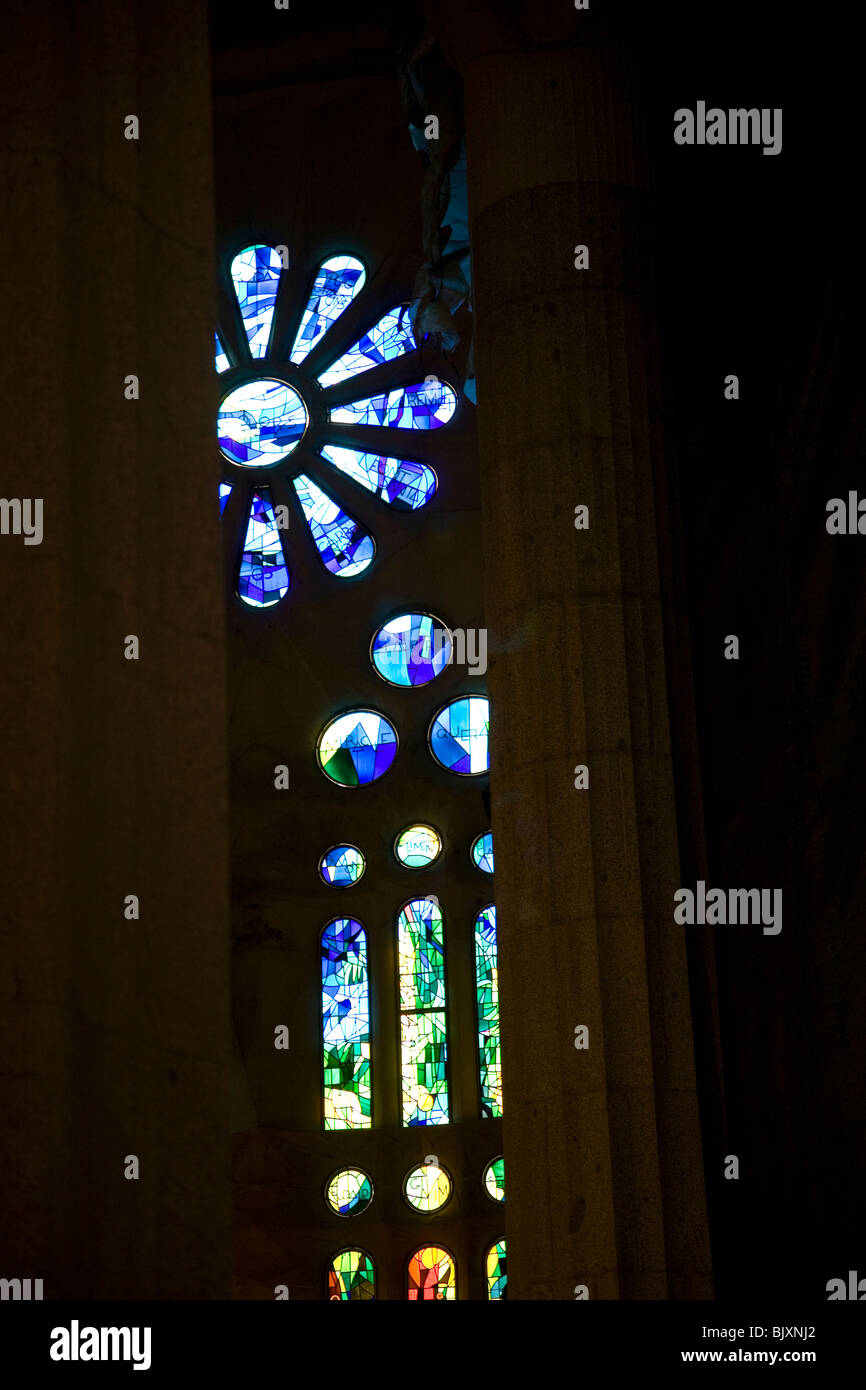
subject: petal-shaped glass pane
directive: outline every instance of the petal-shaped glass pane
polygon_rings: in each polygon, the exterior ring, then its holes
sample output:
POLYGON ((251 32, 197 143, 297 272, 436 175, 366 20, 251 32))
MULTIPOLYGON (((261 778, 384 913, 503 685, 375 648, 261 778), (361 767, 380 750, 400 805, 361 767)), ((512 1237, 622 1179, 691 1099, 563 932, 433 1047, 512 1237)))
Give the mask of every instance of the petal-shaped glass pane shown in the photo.
POLYGON ((231 275, 251 353, 255 359, 266 356, 270 339, 277 292, 282 266, 281 258, 275 248, 258 244, 242 249, 231 262, 231 275))
POLYGON ((456 1299, 456 1278, 454 1260, 447 1250, 434 1246, 420 1248, 409 1260, 407 1297, 409 1301, 424 1300, 444 1300, 451 1301, 456 1299))
POLYGON ((403 1188, 404 1199, 416 1210, 426 1213, 434 1212, 444 1206, 448 1201, 452 1193, 452 1181, 447 1171, 436 1163, 426 1162, 411 1169, 404 1179, 403 1188))
POLYGON ((357 1168, 343 1168, 334 1174, 328 1182, 326 1190, 326 1201, 331 1210, 337 1215, 348 1216, 359 1214, 370 1204, 373 1194, 373 1186, 371 1178, 364 1171, 357 1168))
POLYGON ((319 873, 324 882, 333 888, 344 888, 353 886, 365 872, 365 859, 363 854, 357 847, 347 844, 340 844, 328 850, 321 858, 319 864, 319 873))
POLYGON ((433 827, 421 823, 406 828, 397 836, 394 847, 395 856, 404 867, 412 869, 426 868, 438 859, 442 846, 441 837, 433 827))
POLYGON ((375 1267, 372 1259, 365 1251, 355 1249, 340 1251, 330 1262, 328 1270, 328 1295, 330 1301, 344 1301, 375 1300, 375 1267))
POLYGON ((219 374, 225 371, 231 366, 225 352, 218 334, 215 333, 215 360, 216 370, 219 374))
POLYGON ((324 1129, 329 1130, 371 1128, 371 1044, 366 932, 358 920, 346 917, 333 920, 324 928, 321 939, 324 1066, 324 1129))
POLYGON ((494 871, 493 842, 491 831, 486 831, 476 837, 471 847, 471 855, 474 865, 481 871, 492 875, 494 871))
POLYGON ((219 484, 219 498, 220 516, 222 516, 232 491, 232 486, 224 483, 219 484))
POLYGON ((218 419, 218 442, 222 454, 233 463, 242 467, 269 467, 288 456, 296 447, 306 428, 307 412, 302 399, 293 388, 275 379, 261 378, 245 383, 229 392, 221 404, 218 419))
POLYGON ((370 710, 353 710, 331 721, 319 737, 317 751, 320 768, 329 779, 343 786, 355 787, 369 784, 382 776, 393 763, 397 750, 397 734, 394 728, 384 716, 370 710))
POLYGON ((375 544, 372 537, 310 478, 302 474, 293 479, 295 489, 321 558, 327 569, 338 577, 351 577, 364 571, 373 559, 375 544))
POLYGON ((457 402, 456 394, 450 386, 438 381, 397 388, 392 391, 331 408, 329 417, 332 422, 420 430, 438 429, 453 417, 457 402))
POLYGON ((483 1176, 483 1184, 486 1191, 493 1201, 505 1202, 504 1157, 500 1156, 493 1160, 486 1166, 483 1176))
POLYGON ((358 484, 398 510, 419 509, 427 503, 436 491, 437 479, 433 470, 425 465, 369 452, 358 451, 350 448, 326 445, 320 451, 323 458, 349 476, 358 484))
POLYGON ((496 909, 490 904, 478 914, 475 924, 475 979, 481 1101, 482 1117, 501 1117, 503 1113, 496 921, 496 909))
POLYGON ((389 361, 416 349, 407 306, 396 306, 387 313, 332 365, 318 376, 317 380, 323 387, 327 387, 389 361))
POLYGON ((274 605, 284 597, 289 587, 289 577, 273 507, 271 503, 269 489, 263 488, 252 493, 250 513, 238 577, 237 591, 242 600, 251 606, 265 607, 274 605))
POLYGON ((489 1300, 500 1300, 506 1298, 507 1290, 506 1251, 506 1242, 504 1238, 489 1248, 486 1259, 487 1296, 489 1300))
POLYGON ((440 620, 430 615, 419 613, 405 613, 391 620, 378 630, 371 645, 371 659, 377 673, 390 684, 405 687, 421 686, 430 682, 444 670, 451 659, 452 647, 450 630, 440 620))
POLYGON ((364 265, 354 257, 342 255, 330 258, 320 266, 290 356, 292 363, 297 364, 303 361, 324 333, 345 310, 362 288, 365 280, 364 265))
POLYGON ((488 736, 489 732, 489 702, 485 696, 459 697, 443 708, 431 723, 428 738, 430 749, 435 759, 452 772, 464 775, 476 775, 489 770, 488 736))

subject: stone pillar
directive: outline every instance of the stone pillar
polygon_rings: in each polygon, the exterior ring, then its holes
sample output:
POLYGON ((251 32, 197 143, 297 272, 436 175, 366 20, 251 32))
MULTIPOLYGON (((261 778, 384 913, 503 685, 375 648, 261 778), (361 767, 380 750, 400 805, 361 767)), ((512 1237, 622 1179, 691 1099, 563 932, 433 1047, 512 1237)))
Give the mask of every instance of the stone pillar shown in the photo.
POLYGON ((227 1298, 230 1285, 227 1078, 229 1049, 228 904, 223 602, 215 471, 213 337, 214 272, 209 59, 205 3, 156 0, 34 2, 5 9, 0 64, 3 139, 0 241, 4 249, 2 411, 5 430, 0 483, 10 523, 0 538, 2 661, 0 672, 0 771, 3 829, 0 863, 0 1263, 0 1276, 43 1278, 45 1298, 227 1298), (40 544, 24 544, 11 499, 42 499, 44 533, 40 544), (125 916, 125 899, 134 893, 141 903, 138 921, 125 916), (139 117, 139 140, 124 138, 126 116, 139 117), (126 399, 125 378, 138 376, 140 399, 126 399), (140 1161, 138 1181, 123 1176, 129 1154, 140 1161), (141 643, 138 661, 123 656, 130 634, 141 643))
POLYGON ((614 44, 539 45, 520 43, 512 28, 504 40, 482 43, 476 31, 464 70, 477 379, 493 729, 492 804, 501 967, 509 1297, 571 1299, 581 1283, 593 1299, 706 1298, 712 1295, 684 930, 673 923, 673 893, 680 885, 655 518, 661 463, 656 446, 656 372, 644 252, 647 178, 629 80, 614 44), (589 790, 573 787, 577 764, 589 765, 589 790), (575 530, 574 511, 589 508, 589 530, 575 530), (589 1028, 589 1050, 575 1050, 574 1031, 589 1028), (575 247, 588 247, 588 269, 575 269, 575 247))

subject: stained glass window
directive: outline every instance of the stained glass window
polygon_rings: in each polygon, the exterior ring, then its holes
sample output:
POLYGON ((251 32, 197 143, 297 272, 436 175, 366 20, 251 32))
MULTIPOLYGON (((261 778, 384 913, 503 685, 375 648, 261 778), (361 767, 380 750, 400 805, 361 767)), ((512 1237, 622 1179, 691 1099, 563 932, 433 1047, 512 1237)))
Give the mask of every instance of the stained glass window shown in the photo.
POLYGON ((493 1201, 504 1202, 505 1198, 504 1167, 504 1157, 500 1156, 491 1161, 485 1168, 483 1176, 483 1184, 486 1191, 493 1201))
POLYGON ((444 920, 438 901, 430 896, 408 902, 398 915, 399 992, 401 1019, 402 1121, 404 1126, 449 1124, 449 1104, 446 1066, 447 1048, 447 1029, 445 1005, 444 940, 444 920))
POLYGON ((430 499, 437 489, 437 479, 434 470, 426 465, 370 452, 332 445, 323 445, 320 450, 322 457, 365 489, 378 497, 396 510, 421 509, 430 499))
POLYGON ((288 456, 296 447, 307 425, 307 410, 301 398, 293 388, 275 379, 258 378, 234 388, 223 398, 218 417, 218 442, 222 453, 232 463, 241 467, 269 467, 288 456))
POLYGON ((217 372, 221 373, 229 369, 230 365, 229 361, 219 337, 215 332, 215 363, 217 372))
POLYGON ((396 428, 410 430, 431 430, 439 428, 452 418, 457 404, 456 394, 448 384, 437 380, 430 383, 417 383, 411 386, 400 387, 373 397, 362 398, 330 409, 329 418, 335 423, 396 428))
MULTIPOLYGON (((228 339, 228 324, 214 338, 215 370, 248 377, 225 393, 218 416, 218 446, 227 468, 264 469, 280 465, 299 445, 394 510, 416 510, 426 505, 436 493, 437 477, 431 465, 402 459, 407 429, 438 428, 453 416, 457 398, 452 388, 434 378, 417 382, 417 359, 407 356, 414 385, 323 411, 311 409, 322 393, 307 360, 313 348, 325 344, 319 363, 313 358, 313 371, 330 359, 331 365, 318 373, 327 388, 410 353, 414 346, 407 314, 399 305, 382 316, 379 305, 362 323, 373 323, 341 356, 338 345, 327 359, 327 336, 345 309, 363 291, 365 272, 360 260, 346 255, 332 257, 319 267, 291 353, 289 385, 284 361, 273 350, 273 329, 283 264, 278 248, 257 243, 241 250, 231 262, 230 276, 249 350, 248 358, 238 342, 228 339), (342 424, 375 423, 394 430, 395 446, 380 453, 381 437, 370 452, 342 424), (322 415, 341 420, 336 443, 324 444, 322 437, 329 432, 322 415)), ((307 530, 327 570, 336 579, 360 577, 369 571, 376 539, 316 481, 303 473, 295 482, 307 530)), ((249 602, 258 607, 277 602, 288 592, 288 572, 280 557, 281 574, 285 582, 260 587, 267 596, 263 603, 251 585, 249 602)))
POLYGON ((451 631, 437 618, 423 613, 404 613, 384 624, 375 634, 371 646, 371 659, 376 672, 390 684, 405 687, 423 686, 436 678, 448 665, 452 654, 451 631))
POLYGON ((282 266, 281 258, 275 248, 264 245, 251 245, 238 253, 231 262, 231 275, 252 357, 260 358, 266 355, 270 338, 277 292, 282 266))
POLYGON ((221 483, 219 487, 219 495, 220 517, 224 513, 226 505, 233 489, 229 484, 221 483))
POLYGON ((416 1251, 409 1261, 407 1297, 410 1301, 421 1300, 446 1300, 451 1301, 456 1299, 456 1278, 454 1260, 447 1250, 436 1246, 425 1246, 416 1251))
POLYGON ((493 840, 491 831, 486 831, 479 835, 473 842, 471 848, 471 855, 473 863, 480 871, 490 874, 494 873, 493 840))
POLYGON ((289 576, 283 553, 282 544, 268 487, 253 491, 244 547, 239 568, 237 591, 241 599, 250 606, 267 607, 277 603, 289 589, 289 576))
POLYGON ((330 1301, 373 1300, 375 1296, 375 1268, 373 1260, 366 1252, 359 1249, 346 1249, 335 1255, 330 1263, 328 1271, 328 1295, 330 1301))
POLYGON ((324 1126, 326 1130, 371 1128, 371 1045, 366 933, 361 923, 352 918, 338 918, 329 923, 322 932, 323 1041, 324 1045, 324 1126))
POLYGON ((317 379, 322 387, 328 387, 374 367, 381 365, 415 349, 415 344, 407 306, 397 306, 390 310, 330 367, 321 373, 317 379))
POLYGON ((342 1168, 329 1179, 326 1189, 326 1202, 334 1213, 343 1216, 357 1215, 371 1203, 373 1194, 373 1186, 371 1178, 363 1170, 356 1168, 342 1168))
POLYGON ((435 759, 451 772, 464 775, 476 775, 489 770, 488 736, 489 732, 489 704, 486 697, 470 696, 457 698, 444 707, 432 721, 428 737, 429 745, 435 759))
POLYGON ((506 1255, 506 1243, 504 1238, 491 1246, 487 1253, 486 1260, 487 1294, 488 1300, 500 1300, 506 1298, 507 1290, 506 1255))
POLYGON ((481 1109, 483 1117, 500 1117, 503 1112, 497 950, 495 906, 489 905, 478 914, 475 924, 475 952, 477 1019, 481 1100, 481 1109))
POLYGON ((395 844, 395 855, 405 868, 416 869, 425 868, 434 862, 441 852, 442 845, 441 838, 436 830, 427 825, 419 824, 407 828, 398 835, 395 844))
POLYGON ((404 1197, 410 1206, 423 1213, 432 1213, 443 1207, 450 1199, 452 1192, 452 1184, 451 1177, 445 1169, 433 1162, 426 1162, 411 1169, 404 1180, 403 1189, 404 1197))
POLYGON ((352 256, 340 255, 326 260, 319 268, 289 359, 296 364, 303 361, 323 334, 345 310, 362 288, 365 280, 365 270, 363 264, 352 256))
POLYGON ((337 717, 327 725, 318 740, 317 753, 320 768, 330 780, 343 786, 352 787, 366 785, 380 778, 393 763, 397 750, 397 732, 384 716, 370 710, 354 710, 337 717))
POLYGON ((301 473, 294 480, 295 489, 321 558, 327 569, 342 579, 362 573, 371 562, 375 547, 372 537, 311 479, 301 473))
POLYGON ((331 848, 323 854, 319 862, 319 873, 324 882, 333 888, 344 888, 353 886, 365 872, 365 859, 363 854, 355 845, 341 844, 331 848))

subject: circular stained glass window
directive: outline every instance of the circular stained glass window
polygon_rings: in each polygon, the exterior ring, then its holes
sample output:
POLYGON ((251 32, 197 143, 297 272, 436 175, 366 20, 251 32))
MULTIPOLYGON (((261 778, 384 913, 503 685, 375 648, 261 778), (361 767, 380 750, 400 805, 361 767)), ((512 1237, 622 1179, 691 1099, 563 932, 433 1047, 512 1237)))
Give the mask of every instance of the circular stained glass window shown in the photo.
POLYGON ((487 1193, 494 1201, 503 1202, 505 1198, 504 1177, 504 1157, 500 1156, 490 1162, 485 1168, 483 1176, 483 1184, 487 1193))
POLYGON ((393 619, 381 627, 374 636, 371 646, 371 659, 376 672, 390 684, 403 687, 423 686, 433 680, 449 663, 452 651, 450 630, 438 619, 421 613, 405 613, 393 619))
POLYGON ((335 888, 343 888, 350 887, 358 881, 365 871, 365 857, 357 847, 347 844, 341 844, 331 848, 322 855, 319 864, 319 874, 325 883, 335 888))
POLYGON ((307 426, 307 410, 299 394, 291 387, 275 379, 259 378, 237 387, 226 395, 220 407, 218 419, 218 439, 220 450, 227 459, 241 467, 269 467, 293 453, 307 426))
POLYGON ((480 871, 490 874, 494 872, 492 831, 486 831, 476 837, 471 846, 471 855, 473 863, 480 871))
POLYGON ((373 1191, 372 1179, 363 1171, 357 1168, 345 1168, 339 1170, 330 1178, 326 1188, 326 1202, 333 1212, 342 1216, 356 1215, 365 1209, 372 1201, 373 1191))
POLYGON ((437 859, 442 849, 441 836, 431 827, 420 823, 407 828, 398 835, 394 847, 396 856, 402 865, 410 869, 418 869, 427 867, 437 859))
POLYGON ((340 785, 350 787, 366 785, 380 778, 393 763, 397 750, 397 732, 384 716, 370 710, 355 710, 337 717, 328 724, 319 737, 317 745, 317 756, 320 768, 330 780, 340 785))
POLYGON ((489 729, 489 703, 487 698, 482 696, 459 697, 447 705, 433 718, 428 735, 429 745, 434 758, 449 771, 462 775, 474 775, 489 771, 488 733, 489 729))
POLYGON ((444 1168, 432 1161, 426 1161, 409 1171, 404 1180, 403 1191, 406 1202, 416 1210, 425 1213, 435 1212, 443 1207, 452 1195, 452 1182, 450 1176, 444 1168))

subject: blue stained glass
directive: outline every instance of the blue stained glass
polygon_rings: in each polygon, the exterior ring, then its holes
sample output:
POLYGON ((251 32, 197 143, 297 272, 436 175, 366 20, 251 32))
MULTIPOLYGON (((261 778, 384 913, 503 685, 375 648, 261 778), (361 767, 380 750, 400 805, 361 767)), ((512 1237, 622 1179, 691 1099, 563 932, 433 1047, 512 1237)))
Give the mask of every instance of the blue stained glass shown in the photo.
POLYGON ((215 332, 215 363, 217 372, 221 373, 229 369, 230 365, 228 358, 224 350, 219 336, 215 332))
POLYGON ((436 491, 437 479, 433 470, 425 465, 373 453, 358 451, 350 448, 328 445, 321 448, 322 457, 367 490, 373 493, 397 510, 419 509, 427 503, 436 491))
POLYGON ((371 657, 374 667, 380 676, 391 684, 407 687, 420 686, 430 682, 443 671, 450 661, 452 653, 451 635, 448 629, 439 619, 420 613, 407 613, 394 618, 380 628, 374 637, 371 649, 371 657))
POLYGON ((252 494, 250 514, 239 571, 237 591, 242 600, 251 606, 265 607, 274 605, 284 597, 289 587, 289 576, 283 553, 282 545, 268 488, 262 488, 252 494))
POLYGON ((395 729, 384 716, 370 710, 353 710, 331 721, 319 737, 317 751, 319 766, 329 779, 343 786, 354 787, 369 784, 383 775, 393 763, 397 750, 397 735, 395 729))
POLYGON ((375 547, 373 539, 355 520, 346 513, 306 475, 300 474, 292 481, 321 558, 327 569, 338 577, 351 577, 364 571, 373 559, 375 547))
POLYGON ((415 349, 415 345, 407 306, 397 306, 389 311, 331 366, 319 375, 317 380, 324 387, 328 387, 374 367, 381 365, 415 349))
POLYGON ((219 484, 219 498, 220 516, 222 516, 232 491, 232 486, 224 483, 219 484))
POLYGON ((307 425, 307 411, 302 399, 292 387, 273 379, 261 378, 243 384, 228 393, 222 402, 218 417, 218 440, 221 453, 234 464, 244 467, 268 467, 280 461, 294 451, 307 425))
POLYGON ((486 772, 489 768, 488 734, 489 730, 489 702, 485 696, 460 697, 443 708, 431 723, 429 734, 429 746, 434 757, 447 769, 457 774, 472 775, 486 772))
POLYGON ((490 874, 494 873, 493 841, 491 830, 479 835, 473 842, 471 849, 471 854, 473 862, 480 871, 490 874))
POLYGON ((331 921, 322 932, 322 995, 324 1062, 324 1126, 326 1130, 369 1128, 371 1124, 371 1046, 366 933, 360 921, 346 917, 331 921))
POLYGON ((332 408, 329 417, 332 422, 420 430, 438 429, 453 417, 457 402, 456 394, 450 386, 438 381, 395 388, 389 392, 332 408))
POLYGON ((240 251, 231 262, 231 275, 251 352, 254 359, 266 356, 270 338, 277 292, 282 266, 281 258, 274 248, 266 245, 252 245, 240 251))
POLYGON ((350 887, 358 881, 365 871, 365 859, 363 853, 356 847, 345 843, 329 849, 321 858, 319 865, 319 873, 325 883, 335 888, 343 888, 350 887))
POLYGON ((365 269, 360 261, 350 256, 342 255, 330 258, 320 266, 290 356, 291 363, 297 364, 304 360, 321 336, 345 310, 362 288, 365 280, 365 269))

